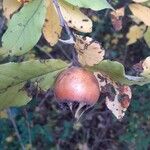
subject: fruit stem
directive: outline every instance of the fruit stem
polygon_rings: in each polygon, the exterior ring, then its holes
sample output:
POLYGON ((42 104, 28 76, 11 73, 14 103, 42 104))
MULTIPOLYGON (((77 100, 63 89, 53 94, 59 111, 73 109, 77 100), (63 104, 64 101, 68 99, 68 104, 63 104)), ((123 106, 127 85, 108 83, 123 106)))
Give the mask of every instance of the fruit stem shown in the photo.
POLYGON ((83 103, 80 103, 75 113, 75 116, 74 116, 77 122, 78 122, 82 115, 88 110, 92 107, 93 107, 94 103, 93 105, 89 105, 84 109, 82 110, 83 107, 87 105, 88 104, 81 102, 83 103))

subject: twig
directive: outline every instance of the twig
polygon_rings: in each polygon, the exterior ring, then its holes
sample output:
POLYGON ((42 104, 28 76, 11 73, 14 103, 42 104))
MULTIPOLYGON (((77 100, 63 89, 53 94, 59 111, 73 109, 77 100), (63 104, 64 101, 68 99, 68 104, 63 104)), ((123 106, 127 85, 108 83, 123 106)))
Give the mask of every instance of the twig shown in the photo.
POLYGON ((47 99, 48 97, 52 95, 52 91, 50 90, 48 90, 46 94, 37 107, 38 111, 40 108, 44 103, 47 99))
POLYGON ((16 133, 18 139, 20 143, 20 145, 22 149, 23 150, 25 150, 25 147, 22 141, 22 139, 19 133, 19 131, 16 124, 15 120, 12 115, 11 112, 10 108, 8 108, 7 111, 10 121, 11 121, 16 133))
POLYGON ((66 28, 65 29, 68 35, 69 35, 69 39, 67 40, 61 40, 61 39, 58 41, 64 42, 62 43, 73 44, 75 43, 73 36, 73 35, 70 30, 66 22, 63 17, 62 13, 60 9, 60 7, 58 3, 58 0, 53 0, 53 4, 54 4, 57 10, 60 20, 61 27, 62 26, 66 28))
POLYGON ((42 52, 46 54, 49 58, 53 59, 53 56, 45 51, 40 45, 39 45, 34 46, 36 47, 42 52))
POLYGON ((124 57, 123 61, 123 65, 125 65, 127 56, 128 54, 128 46, 126 46, 125 49, 124 57))
POLYGON ((28 113, 26 109, 24 109, 25 119, 26 117, 26 123, 28 128, 29 142, 29 143, 31 146, 32 148, 32 143, 31 134, 30 123, 29 122, 28 113))
POLYGON ((62 47, 60 44, 57 44, 58 47, 62 52, 69 61, 72 61, 70 57, 62 47))

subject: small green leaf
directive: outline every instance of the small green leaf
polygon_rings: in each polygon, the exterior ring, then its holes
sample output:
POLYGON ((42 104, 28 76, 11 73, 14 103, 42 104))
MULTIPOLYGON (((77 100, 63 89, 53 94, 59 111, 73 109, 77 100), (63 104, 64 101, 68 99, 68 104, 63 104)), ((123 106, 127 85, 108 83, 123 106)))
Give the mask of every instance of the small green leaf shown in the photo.
POLYGON ((42 90, 46 90, 52 87, 56 77, 58 73, 67 67, 68 67, 68 64, 60 60, 52 59, 48 60, 46 60, 42 62, 38 60, 35 60, 18 63, 8 63, 0 65, 0 109, 3 109, 12 106, 19 106, 27 104, 31 99, 31 97, 29 97, 27 92, 24 87, 27 82, 27 81, 31 81, 33 83, 37 83, 38 87, 42 90))
POLYGON ((14 14, 8 25, 8 28, 4 34, 2 38, 2 46, 5 51, 5 55, 12 55, 10 56, 17 55, 21 55, 28 52, 30 50, 31 50, 38 41, 41 35, 41 31, 44 23, 46 13, 46 9, 45 5, 44 0, 33 0, 33 1, 25 5, 18 13, 14 14))
POLYGON ((148 46, 150 47, 150 27, 148 27, 148 28, 145 34, 144 33, 144 38, 148 46))
MULTIPOLYGON (((107 75, 114 81, 124 85, 143 85, 149 83, 150 83, 150 76, 144 76, 144 72, 139 75, 141 76, 134 76, 126 75, 125 72, 124 66, 120 63, 115 61, 105 60, 102 61, 98 64, 91 67, 87 67, 91 70, 97 72, 95 71, 99 71, 107 75)), ((150 73, 150 68, 149 71, 150 73)))
POLYGON ((22 84, 19 84, 15 86, 9 88, 4 91, 6 92, 1 92, 0 95, 0 110, 3 109, 7 108, 11 106, 21 106, 26 104, 31 100, 31 96, 30 98, 24 88, 25 83, 20 83, 22 84))
POLYGON ((107 8, 112 9, 113 9, 111 5, 106 1, 108 0, 91 0, 93 1, 87 0, 64 0, 71 4, 75 6, 86 8, 91 8, 93 10, 97 11, 102 10, 107 8))

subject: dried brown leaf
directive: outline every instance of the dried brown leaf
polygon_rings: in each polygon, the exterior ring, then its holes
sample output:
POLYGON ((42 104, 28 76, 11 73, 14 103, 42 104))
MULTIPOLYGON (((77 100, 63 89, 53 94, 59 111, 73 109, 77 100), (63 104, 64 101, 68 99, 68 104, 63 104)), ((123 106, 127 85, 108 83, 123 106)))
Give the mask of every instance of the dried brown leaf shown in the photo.
POLYGON ((113 26, 116 31, 118 31, 122 29, 122 18, 124 15, 124 10, 125 10, 123 6, 122 8, 120 8, 116 10, 111 12, 111 21, 113 26))
POLYGON ((101 88, 101 92, 105 94, 106 96, 106 105, 110 111, 114 114, 117 119, 122 119, 125 114, 125 112, 129 106, 131 99, 132 95, 130 87, 128 86, 121 85, 117 84, 113 81, 107 76, 99 72, 96 72, 94 73, 99 83, 99 87, 101 88))
POLYGON ((93 64, 97 64, 102 60, 103 60, 105 52, 102 48, 100 44, 101 43, 96 42, 98 41, 93 41, 93 39, 89 37, 76 36, 75 48, 78 54, 78 59, 80 63, 84 66, 86 65, 91 66, 95 65, 93 64))
POLYGON ((125 114, 125 112, 127 109, 130 103, 132 94, 131 95, 131 90, 129 86, 119 86, 114 83, 112 84, 116 93, 114 99, 110 99, 112 98, 108 96, 106 98, 106 104, 108 108, 109 109, 110 109, 117 119, 122 119, 125 114))

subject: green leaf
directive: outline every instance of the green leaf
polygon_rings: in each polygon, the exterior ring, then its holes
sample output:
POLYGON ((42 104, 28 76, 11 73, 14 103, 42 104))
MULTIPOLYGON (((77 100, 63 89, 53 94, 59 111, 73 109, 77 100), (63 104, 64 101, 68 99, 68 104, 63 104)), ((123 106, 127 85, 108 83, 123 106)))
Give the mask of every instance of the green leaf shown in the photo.
POLYGON ((44 0, 33 0, 33 1, 25 5, 18 13, 14 14, 8 25, 8 28, 4 34, 2 38, 2 46, 5 51, 5 56, 9 55, 13 56, 14 55, 21 55, 28 52, 30 50, 31 50, 38 41, 41 35, 41 31, 44 23, 46 11, 44 0))
POLYGON ((111 5, 106 1, 108 0, 91 0, 93 1, 87 0, 64 0, 71 4, 75 6, 86 8, 91 8, 91 9, 96 11, 101 10, 108 8, 113 9, 111 5))
MULTIPOLYGON (((95 71, 99 71, 107 75, 114 81, 124 85, 143 85, 149 83, 150 83, 150 76, 148 76, 143 72, 139 75, 141 76, 134 76, 126 75, 125 72, 124 66, 120 63, 115 61, 105 60, 102 61, 98 64, 91 67, 87 67, 91 70, 97 72, 95 71)), ((145 72, 150 72, 150 68, 149 71, 146 70, 145 72)))
POLYGON ((25 84, 29 81, 36 85, 37 82, 38 87, 42 90, 46 90, 53 86, 53 84, 58 73, 68 66, 69 65, 60 60, 50 59, 51 60, 46 60, 42 62, 38 60, 35 60, 18 63, 8 63, 0 65, 0 109, 3 109, 12 106, 21 106, 27 104, 31 99, 28 94, 26 89, 25 88, 25 84))
POLYGON ((32 98, 28 96, 26 91, 22 88, 24 88, 25 83, 22 83, 7 89, 3 92, 0 93, 0 110, 3 109, 7 108, 11 106, 21 106, 27 104, 31 99, 32 98))
POLYGON ((148 27, 148 28, 145 34, 144 33, 144 38, 148 46, 150 47, 150 27, 148 27))

